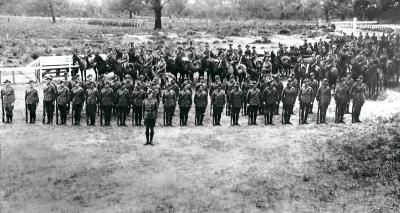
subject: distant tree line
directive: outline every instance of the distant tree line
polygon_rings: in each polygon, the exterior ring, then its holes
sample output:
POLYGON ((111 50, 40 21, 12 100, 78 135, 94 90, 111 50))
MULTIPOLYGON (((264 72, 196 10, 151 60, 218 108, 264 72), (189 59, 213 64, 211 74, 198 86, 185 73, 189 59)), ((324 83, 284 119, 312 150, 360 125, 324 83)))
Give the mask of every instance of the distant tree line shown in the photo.
POLYGON ((56 17, 64 16, 69 17, 116 17, 133 18, 140 15, 154 15, 156 21, 155 28, 161 27, 161 16, 187 17, 217 19, 301 19, 305 20, 318 19, 324 19, 328 21, 332 19, 345 19, 353 17, 357 17, 361 20, 370 20, 383 19, 400 20, 400 0, 169 0, 87 0, 83 1, 63 0, 0 0, 0 14, 35 16, 48 16, 53 17, 53 21, 56 21, 56 17))

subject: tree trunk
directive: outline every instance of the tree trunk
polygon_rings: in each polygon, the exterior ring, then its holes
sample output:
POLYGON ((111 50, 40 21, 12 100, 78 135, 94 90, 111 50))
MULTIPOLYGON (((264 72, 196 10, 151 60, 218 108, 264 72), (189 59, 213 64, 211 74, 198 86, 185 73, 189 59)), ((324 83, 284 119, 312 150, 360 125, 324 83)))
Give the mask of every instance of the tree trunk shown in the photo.
POLYGON ((330 10, 326 9, 324 11, 325 18, 328 23, 330 20, 329 11, 330 10))
POLYGON ((55 14, 53 2, 52 0, 49 0, 49 5, 50 11, 52 18, 53 23, 56 23, 56 19, 55 14))
POLYGON ((155 16, 155 25, 154 29, 156 30, 158 29, 162 29, 162 23, 161 19, 162 13, 162 7, 156 7, 154 8, 155 16))
POLYGON ((129 18, 132 19, 133 19, 133 11, 129 11, 129 18))

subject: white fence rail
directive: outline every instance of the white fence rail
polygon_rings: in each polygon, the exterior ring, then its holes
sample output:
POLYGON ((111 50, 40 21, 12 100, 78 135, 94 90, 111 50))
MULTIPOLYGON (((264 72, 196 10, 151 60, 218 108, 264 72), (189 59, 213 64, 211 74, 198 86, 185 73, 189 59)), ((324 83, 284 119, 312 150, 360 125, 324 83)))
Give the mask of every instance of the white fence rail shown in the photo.
MULTIPOLYGON (((2 84, 6 79, 11 81, 13 83, 26 83, 31 80, 33 80, 38 83, 42 82, 42 78, 46 75, 51 75, 58 78, 66 78, 71 75, 71 70, 78 67, 78 65, 73 65, 72 55, 68 55, 66 56, 42 56, 37 59, 29 64, 25 67, 0 67, 0 84, 2 84)), ((99 55, 104 59, 107 57, 104 53, 99 55)))

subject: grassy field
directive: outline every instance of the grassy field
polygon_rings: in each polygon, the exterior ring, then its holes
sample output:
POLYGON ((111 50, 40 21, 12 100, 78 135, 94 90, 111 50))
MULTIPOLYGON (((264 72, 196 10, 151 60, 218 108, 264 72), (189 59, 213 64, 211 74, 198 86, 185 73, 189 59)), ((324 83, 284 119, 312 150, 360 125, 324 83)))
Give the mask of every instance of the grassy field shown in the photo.
MULTIPOLYGON (((179 127, 177 118, 173 119, 175 127, 161 127, 162 118, 158 118, 154 147, 144 146, 144 128, 133 127, 117 128, 115 120, 112 127, 86 127, 29 125, 24 123, 23 99, 18 98, 16 103, 15 122, 11 125, 0 124, 1 158, 1 212, 398 212, 399 191, 397 161, 384 161, 394 163, 386 172, 377 168, 375 175, 366 179, 361 176, 354 176, 354 169, 358 169, 361 175, 364 167, 381 163, 368 158, 363 160, 349 159, 352 155, 344 151, 350 144, 357 152, 386 156, 389 145, 399 143, 399 109, 400 92, 388 91, 377 101, 369 101, 365 104, 361 119, 365 122, 351 125, 347 114, 345 124, 333 124, 333 105, 329 108, 327 125, 315 125, 315 116, 311 116, 312 125, 297 125, 297 115, 293 120, 294 125, 286 126, 279 124, 280 116, 274 119, 275 126, 263 126, 260 117, 257 126, 247 126, 245 117, 240 120, 242 127, 229 127, 229 118, 223 116, 221 127, 212 127, 209 115, 205 127, 194 127, 193 109, 190 114, 189 127, 179 127), (344 169, 337 164, 346 160, 349 169, 344 169), (381 146, 367 147, 379 139, 381 146), (381 174, 392 175, 384 178, 381 174)), ((25 85, 16 85, 17 97, 22 97, 25 85)), ((41 109, 37 111, 41 119, 41 109)), ((396 149, 392 149, 394 158, 396 149)))

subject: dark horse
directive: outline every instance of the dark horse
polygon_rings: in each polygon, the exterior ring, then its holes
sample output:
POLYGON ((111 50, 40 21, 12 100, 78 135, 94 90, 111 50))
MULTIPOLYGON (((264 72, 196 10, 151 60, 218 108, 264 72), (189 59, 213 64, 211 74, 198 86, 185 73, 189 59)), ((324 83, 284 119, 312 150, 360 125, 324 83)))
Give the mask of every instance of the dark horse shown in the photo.
MULTIPOLYGON (((85 60, 75 53, 74 52, 72 57, 73 61, 73 65, 75 65, 77 62, 78 64, 78 68, 74 68, 76 69, 72 71, 71 75, 74 76, 76 75, 79 70, 81 73, 81 80, 83 81, 85 80, 86 82, 86 70, 88 69, 89 65, 90 64, 87 64, 86 60, 85 60)), ((97 74, 95 71, 96 77, 96 81, 97 79, 97 74)))
POLYGON ((100 55, 95 55, 95 57, 93 60, 93 66, 96 73, 97 70, 98 75, 108 74, 108 73, 112 72, 119 77, 120 81, 122 81, 124 76, 125 70, 123 66, 123 64, 119 63, 114 59, 114 60, 105 61, 100 55))

